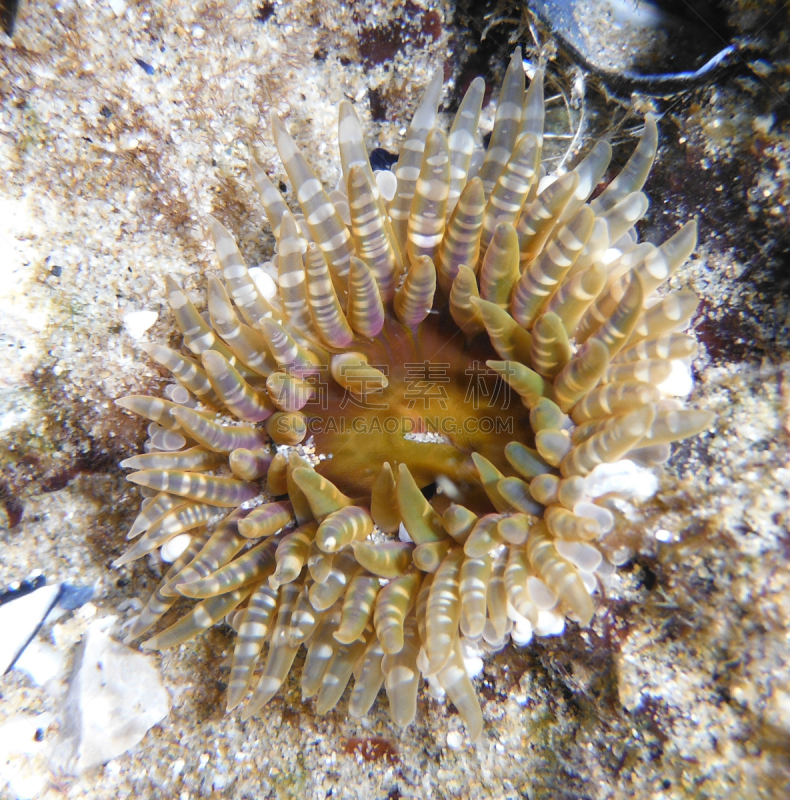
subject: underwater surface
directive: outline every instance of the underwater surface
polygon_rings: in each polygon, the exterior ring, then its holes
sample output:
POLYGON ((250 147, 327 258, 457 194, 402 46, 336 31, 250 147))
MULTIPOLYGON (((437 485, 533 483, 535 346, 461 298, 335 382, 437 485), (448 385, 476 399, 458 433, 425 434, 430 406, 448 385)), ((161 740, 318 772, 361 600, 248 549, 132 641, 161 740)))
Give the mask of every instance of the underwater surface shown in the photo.
MULTIPOLYGON (((0 685, 0 797, 782 798, 790 791, 789 10, 780 3, 704 2, 688 15, 679 3, 7 3, 0 37, 0 619, 6 632, 0 685), (541 218, 533 201, 573 182, 595 146, 612 154, 590 187, 590 204, 577 197, 579 251, 589 254, 590 278, 625 256, 608 239, 594 258, 592 223, 616 205, 600 200, 656 119, 658 146, 647 183, 629 185, 639 220, 609 214, 608 231, 621 229, 641 255, 666 251, 658 247, 695 220, 697 245, 672 262, 672 274, 636 314, 659 316, 660 297, 700 300, 657 347, 666 361, 682 362, 686 408, 706 413, 661 465, 680 390, 656 373, 606 419, 650 407, 626 446, 614 424, 583 433, 578 401, 556 390, 561 370, 583 351, 583 334, 572 329, 567 347, 544 335, 556 316, 568 329, 571 313, 554 294, 574 277, 572 264, 542 306, 540 322, 521 316, 520 333, 492 335, 515 314, 513 287, 545 287, 559 250, 530 252, 523 209, 533 207, 534 219, 552 219, 555 245, 572 212, 541 218), (532 136, 544 165, 504 199, 516 204, 510 233, 501 216, 491 217, 487 235, 503 252, 472 264, 465 295, 451 298, 460 263, 440 253, 433 218, 450 218, 463 185, 413 169, 398 176, 415 141, 409 126, 426 88, 438 110, 429 122, 447 134, 467 90, 480 93, 479 129, 469 153, 488 201, 502 137, 494 126, 505 83, 528 88, 543 73, 545 133, 539 145, 533 116, 518 131, 532 136), (354 601, 345 609, 349 644, 316 633, 350 688, 331 706, 303 697, 309 648, 297 649, 273 696, 248 719, 243 706, 227 711, 232 663, 249 596, 264 598, 274 575, 282 598, 323 583, 334 562, 354 601), (293 501, 268 549, 281 555, 244 562, 237 603, 203 604, 195 632, 159 652, 130 640, 145 605, 178 559, 205 542, 233 509, 293 501), (142 502, 120 462, 194 447, 204 452, 185 495, 167 487, 196 517, 154 537, 126 540, 142 502), (510 406, 492 372, 479 386, 486 392, 487 419, 514 423, 500 435, 425 429, 424 391, 411 394, 409 364, 428 362, 443 421, 469 419, 467 363, 529 364, 542 389, 513 378, 510 406), (302 364, 243 315, 243 292, 229 281, 231 240, 273 308, 326 370, 331 412, 298 405, 302 364), (337 115, 350 106, 375 171, 374 184, 357 168, 355 191, 380 189, 390 217, 375 231, 403 248, 384 268, 361 248, 337 115), (369 597, 391 597, 419 572, 401 624, 409 647, 383 656, 379 697, 365 711, 352 697, 364 657, 381 638, 369 597), (371 398, 382 373, 366 372, 367 389, 355 392, 340 353, 361 352, 372 366, 386 364, 388 398, 417 426, 388 437, 370 434, 377 413, 342 403, 371 398), (630 485, 563 504, 556 487, 571 493, 598 461, 572 469, 571 445, 614 461, 642 447, 630 485), (522 568, 525 591, 484 589, 481 634, 458 582, 464 561, 491 559, 491 571, 522 568), (325 237, 323 201, 302 213, 306 192, 273 128, 273 111, 311 167, 341 220, 325 237), (195 306, 191 324, 235 342, 219 359, 182 347, 177 309, 195 306), (200 441, 191 410, 215 409, 222 398, 221 424, 241 437, 244 426, 255 432, 234 450, 200 441), (159 397, 186 410, 153 423, 114 401, 129 395, 159 397), (305 420, 366 420, 365 433, 308 429, 301 440, 287 438, 305 420), (386 193, 408 179, 428 199, 397 217, 386 193), (319 271, 303 280, 283 278, 285 255, 303 247, 319 271), (325 526, 331 512, 350 538, 344 552, 358 559, 344 572, 325 526), (512 440, 536 453, 544 471, 520 472, 504 454, 512 440), (255 371, 235 350, 264 338, 274 362, 255 371), (148 342, 197 371, 175 385, 148 342), (253 390, 230 403, 215 385, 231 375, 227 363, 253 390), (286 222, 258 195, 263 180, 295 214, 286 222), (332 254, 355 251, 349 268, 360 288, 350 291, 332 254), (408 673, 414 713, 392 701, 408 673), (383 546, 406 565, 383 569, 374 557, 383 546), (447 614, 453 646, 434 643, 447 614), (136 542, 148 542, 137 561, 122 556, 136 542), (217 326, 234 319, 243 337, 217 326)), ((614 307, 626 317, 627 269, 605 274, 614 307)), ((196 582, 155 633, 189 613, 209 584, 196 582)), ((423 131, 437 157, 455 150, 423 131)))

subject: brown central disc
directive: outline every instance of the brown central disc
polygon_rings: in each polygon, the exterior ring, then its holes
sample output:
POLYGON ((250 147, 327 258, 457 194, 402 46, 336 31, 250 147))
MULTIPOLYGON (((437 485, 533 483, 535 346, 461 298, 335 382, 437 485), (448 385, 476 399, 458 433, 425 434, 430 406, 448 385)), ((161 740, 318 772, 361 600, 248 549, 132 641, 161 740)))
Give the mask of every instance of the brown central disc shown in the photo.
POLYGON ((315 437, 316 452, 329 456, 316 469, 351 497, 368 496, 374 479, 384 461, 395 467, 404 462, 421 487, 444 478, 454 501, 475 504, 483 497, 471 454, 478 452, 507 474, 512 474, 504 457, 504 448, 509 441, 530 441, 528 413, 517 395, 485 363, 498 357, 485 337, 479 337, 470 344, 448 315, 433 313, 412 331, 389 316, 378 339, 356 349, 389 378, 386 389, 360 397, 320 375, 315 380, 316 394, 302 410, 308 420, 308 432, 315 437))

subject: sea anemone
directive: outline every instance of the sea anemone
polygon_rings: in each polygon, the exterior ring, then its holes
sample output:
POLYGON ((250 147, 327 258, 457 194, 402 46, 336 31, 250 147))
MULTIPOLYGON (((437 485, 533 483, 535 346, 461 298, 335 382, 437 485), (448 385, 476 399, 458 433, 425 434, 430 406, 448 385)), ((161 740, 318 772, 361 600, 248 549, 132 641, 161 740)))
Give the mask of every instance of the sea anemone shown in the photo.
POLYGON ((146 497, 128 536, 136 540, 117 566, 161 548, 172 565, 130 629, 129 640, 142 636, 184 597, 198 603, 142 646, 170 648, 225 620, 237 633, 228 683, 228 708, 245 701, 244 718, 257 713, 281 688, 302 645, 308 648, 300 678, 303 698, 315 697, 319 715, 336 706, 353 675, 349 714, 365 715, 384 685, 392 719, 402 727, 413 721, 422 677, 437 697, 446 694, 465 720, 471 740, 480 738, 484 721, 472 680, 485 653, 562 631, 567 619, 587 627, 595 614, 594 593, 615 569, 600 547, 618 524, 617 499, 669 456, 669 444, 709 427, 712 414, 683 407, 697 342, 685 330, 698 302, 687 289, 660 295, 656 291, 687 259, 696 245, 696 222, 689 222, 660 246, 638 242, 634 227, 649 205, 642 188, 657 150, 657 122, 648 114, 640 140, 624 168, 595 199, 589 199, 609 167, 611 147, 600 140, 570 173, 549 176, 541 163, 544 121, 543 72, 537 69, 527 90, 520 51, 516 51, 505 74, 488 149, 475 145, 485 83, 472 81, 447 136, 436 120, 442 73, 431 79, 406 135, 393 173, 373 173, 354 106, 342 102, 339 114, 340 186, 327 194, 277 115, 272 115, 273 136, 302 212, 294 214, 254 159, 250 168, 277 243, 273 261, 248 271, 231 235, 217 220, 209 220, 223 278, 208 277, 208 314, 201 314, 174 280, 167 278, 167 295, 184 343, 183 352, 152 343, 143 348, 176 378, 163 399, 131 395, 118 404, 151 420, 146 451, 123 462, 146 497))

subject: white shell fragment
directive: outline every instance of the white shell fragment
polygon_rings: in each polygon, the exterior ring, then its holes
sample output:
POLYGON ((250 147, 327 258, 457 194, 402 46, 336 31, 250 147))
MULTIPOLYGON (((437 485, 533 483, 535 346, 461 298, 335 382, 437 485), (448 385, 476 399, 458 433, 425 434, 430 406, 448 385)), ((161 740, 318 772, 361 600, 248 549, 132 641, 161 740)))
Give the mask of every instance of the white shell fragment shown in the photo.
POLYGON ((693 389, 693 379, 690 366, 685 361, 678 359, 671 360, 671 371, 669 377, 656 387, 663 396, 672 397, 688 397, 693 389))
POLYGON ((274 297, 277 293, 277 286, 273 278, 265 271, 260 267, 251 267, 248 271, 249 275, 252 279, 261 295, 267 299, 274 297))
POLYGON ((178 535, 171 539, 162 546, 160 550, 160 554, 163 562, 172 563, 184 552, 189 545, 192 539, 191 535, 187 533, 183 533, 178 535))
POLYGON ((380 192, 387 202, 391 201, 395 195, 397 187, 397 180, 394 174, 388 170, 376 170, 373 174, 380 192))
POLYGON ((564 631, 565 625, 565 615, 552 611, 541 610, 538 614, 538 619, 534 631, 537 636, 546 636, 559 635, 564 631))
POLYGON ((460 750, 463 744, 463 736, 461 732, 455 730, 448 732, 446 737, 447 745, 450 749, 455 750, 460 750))
POLYGON ((628 459, 624 459, 613 463, 604 463, 597 466, 585 478, 585 492, 591 499, 610 493, 615 493, 631 497, 640 501, 645 501, 654 495, 658 489, 658 479, 652 470, 637 465, 628 459))
POLYGON ((413 541, 406 528, 403 523, 400 523, 398 531, 398 537, 401 542, 411 542, 413 541))
POLYGON ((58 752, 65 760, 62 768, 71 772, 81 773, 120 755, 138 743, 149 729, 169 713, 170 700, 151 658, 141 654, 113 640, 109 634, 116 617, 106 617, 95 621, 88 628, 75 656, 74 668, 62 710, 61 737, 58 752))
POLYGON ((158 317, 158 313, 154 311, 142 310, 127 313, 123 318, 123 326, 132 339, 139 340, 156 322, 158 317))

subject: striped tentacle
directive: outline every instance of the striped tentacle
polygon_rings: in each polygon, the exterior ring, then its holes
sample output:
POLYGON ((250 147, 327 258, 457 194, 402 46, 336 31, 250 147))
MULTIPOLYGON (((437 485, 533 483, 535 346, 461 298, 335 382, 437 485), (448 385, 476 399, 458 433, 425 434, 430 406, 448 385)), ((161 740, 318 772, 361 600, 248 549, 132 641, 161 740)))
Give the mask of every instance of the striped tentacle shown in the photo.
POLYGON ((494 236, 494 230, 499 223, 505 222, 516 225, 533 182, 537 181, 539 174, 540 147, 535 136, 530 134, 521 137, 489 196, 484 215, 481 247, 484 252, 494 236))
POLYGON ((429 671, 433 675, 442 668, 450 657, 457 637, 460 618, 459 584, 461 565, 464 558, 464 548, 456 547, 447 554, 434 576, 430 591, 426 613, 426 634, 425 646, 429 664, 429 671))
POLYGON ((401 518, 397 506, 397 486, 392 467, 388 462, 384 462, 374 480, 371 495, 371 515, 376 525, 383 531, 387 533, 395 533, 399 528, 401 518))
POLYGON ((354 541, 363 541, 373 531, 374 523, 369 513, 365 508, 351 505, 339 509, 331 513, 321 522, 316 535, 316 540, 321 550, 328 553, 333 553, 337 552, 354 541))
POLYGON ((298 647, 291 647, 289 643, 292 614, 300 589, 298 585, 288 584, 280 591, 277 613, 270 640, 266 661, 250 699, 242 712, 242 718, 246 720, 259 711, 276 693, 282 685, 293 663, 298 647))
POLYGON ((448 135, 448 144, 450 159, 449 192, 447 202, 447 214, 451 215, 466 184, 472 155, 475 147, 475 137, 478 127, 479 119, 485 94, 485 84, 482 78, 477 77, 470 84, 459 107, 448 135))
POLYGON ((191 409, 183 407, 176 407, 171 410, 172 415, 188 435, 203 446, 216 452, 228 453, 240 448, 254 450, 264 446, 268 441, 264 431, 256 427, 223 425, 212 421, 191 409))
POLYGON ((273 535, 295 520, 293 507, 290 501, 276 501, 256 507, 242 520, 238 524, 238 530, 240 535, 246 538, 265 538, 273 535))
POLYGON ((594 610, 592 600, 576 568, 569 562, 560 556, 545 527, 539 524, 532 529, 527 545, 527 553, 530 565, 562 601, 577 615, 582 626, 589 626, 594 610))
MULTIPOLYGON (((384 200, 373 174, 365 145, 362 127, 353 105, 344 99, 340 104, 338 114, 338 140, 343 176, 350 205, 352 201, 351 182, 365 183, 369 189, 371 200, 375 203, 379 216, 382 221, 394 264, 393 271, 399 273, 403 267, 403 262, 384 200), (352 179, 352 172, 362 171, 362 179, 358 175, 352 179)), ((360 252, 358 244, 356 250, 360 252)))
POLYGON ((316 347, 306 348, 296 340, 282 324, 270 319, 264 319, 260 326, 260 330, 266 341, 268 347, 279 367, 284 370, 290 371, 299 376, 312 373, 328 360, 326 352, 316 347))
POLYGON ((468 342, 486 328, 481 315, 472 301, 479 298, 479 293, 477 281, 474 272, 463 264, 457 267, 457 272, 450 291, 449 304, 450 313, 458 327, 463 331, 468 342))
POLYGON ((349 702, 348 708, 350 716, 358 718, 365 715, 373 705, 384 681, 384 674, 382 668, 382 663, 384 654, 377 637, 372 637, 367 646, 365 651, 358 661, 354 669, 355 683, 349 702))
POLYGON ((621 350, 613 360, 617 362, 623 362, 654 359, 690 359, 696 356, 698 349, 697 340, 691 335, 679 333, 663 333, 655 336, 651 331, 650 335, 656 337, 638 341, 621 350))
POLYGON ((559 220, 560 225, 566 224, 587 201, 604 176, 611 160, 612 154, 612 147, 606 142, 602 140, 596 142, 589 154, 573 169, 579 177, 579 181, 572 197, 566 206, 559 220))
POLYGON ((476 272, 479 263, 480 241, 485 205, 485 200, 482 182, 479 178, 475 177, 466 184, 447 224, 446 230, 437 253, 437 269, 439 284, 444 294, 449 294, 454 281, 460 267, 464 266, 476 272))
POLYGON ((632 192, 599 217, 606 222, 611 242, 618 242, 647 212, 649 205, 649 200, 643 192, 632 192))
POLYGON ((413 328, 420 324, 430 313, 436 288, 436 271, 431 258, 427 255, 421 255, 413 262, 407 273, 403 283, 396 293, 394 303, 395 312, 399 320, 405 325, 413 328))
POLYGON ((272 402, 279 410, 289 412, 297 411, 304 407, 316 391, 309 382, 284 372, 273 372, 266 380, 266 389, 272 402))
POLYGON ((519 136, 530 135, 534 136, 541 150, 543 146, 545 119, 544 84, 545 70, 539 67, 534 73, 524 99, 521 126, 519 130, 519 136))
POLYGON ((304 467, 298 467, 293 470, 293 478, 307 499, 313 516, 321 524, 327 517, 343 508, 353 505, 353 501, 339 490, 336 486, 313 469, 304 467))
POLYGON ((277 114, 272 111, 271 124, 276 147, 296 194, 312 237, 326 258, 338 296, 345 298, 345 282, 349 267, 349 260, 354 251, 350 233, 312 170, 277 114))
POLYGON ((601 381, 610 362, 609 350, 602 341, 595 339, 590 339, 564 367, 554 379, 554 396, 558 404, 563 411, 569 411, 601 381))
POLYGON ((152 552, 169 540, 176 536, 204 525, 210 521, 217 513, 216 507, 207 504, 192 502, 186 502, 171 509, 158 518, 142 536, 136 540, 132 547, 114 562, 113 566, 118 567, 126 564, 152 552))
POLYGON ((277 368, 277 364, 269 352, 265 341, 259 332, 248 325, 239 321, 224 286, 216 277, 208 275, 208 305, 211 322, 214 328, 241 363, 259 375, 266 376, 277 368))
POLYGON ((317 611, 324 611, 332 607, 335 602, 341 597, 352 576, 358 572, 360 567, 352 553, 346 550, 339 553, 334 559, 325 580, 315 583, 310 587, 309 596, 310 602, 317 611))
POLYGON ((165 630, 142 643, 143 649, 165 649, 177 646, 211 627, 241 604, 252 591, 248 588, 235 591, 205 600, 197 605, 186 615, 165 630))
POLYGON ((407 253, 409 262, 412 266, 425 255, 434 261, 445 230, 446 218, 446 207, 449 190, 450 161, 446 136, 439 128, 432 128, 428 135, 422 159, 419 178, 416 185, 407 227, 407 253))
POLYGON ((133 456, 120 462, 120 467, 139 470, 150 469, 177 469, 198 472, 212 470, 224 464, 225 460, 222 455, 199 447, 192 447, 186 450, 174 452, 152 452, 133 456))
POLYGON ((665 296, 659 301, 641 314, 632 332, 627 341, 627 346, 632 346, 640 342, 662 335, 668 334, 685 329, 689 324, 700 302, 699 298, 692 290, 681 290, 665 296))
POLYGON ((236 507, 253 498, 259 493, 255 485, 232 478, 213 476, 176 470, 144 470, 127 476, 127 480, 142 486, 175 494, 188 499, 202 501, 212 506, 227 507, 236 507))
POLYGON ((385 320, 384 297, 379 289, 379 285, 371 269, 360 259, 352 256, 349 276, 347 317, 349 325, 357 334, 370 338, 375 338, 382 330, 385 320))
POLYGON ((533 369, 542 376, 549 379, 554 379, 571 359, 572 352, 567 333, 559 317, 552 313, 547 313, 539 317, 533 328, 532 333, 531 361, 533 369))
POLYGON ((280 239, 280 227, 283 215, 289 210, 281 194, 268 178, 260 164, 251 156, 250 163, 250 171, 253 182, 264 206, 266 216, 275 239, 280 239))
POLYGON ((179 583, 187 583, 204 578, 231 561, 246 545, 246 539, 239 534, 238 524, 247 512, 236 509, 227 516, 204 543, 195 556, 188 564, 174 574, 161 588, 162 595, 168 597, 177 597, 181 596, 176 587, 179 583))
POLYGON ((241 703, 252 679, 254 668, 257 662, 264 643, 271 629, 277 607, 278 595, 266 583, 262 583, 252 592, 239 624, 238 636, 235 642, 228 685, 227 709, 231 710, 241 703))
POLYGON ((260 393, 247 383, 240 373, 219 353, 213 350, 207 350, 202 355, 203 365, 212 387, 225 406, 239 419, 249 422, 259 422, 268 418, 275 410, 268 398, 265 394, 260 393))
POLYGON ((228 230, 213 218, 209 218, 211 232, 222 271, 222 276, 231 298, 248 324, 255 327, 262 319, 272 317, 279 319, 279 315, 268 301, 260 292, 250 276, 234 239, 228 230))
POLYGON ((486 362, 487 366, 496 372, 520 397, 526 408, 531 408, 542 398, 551 394, 551 385, 546 381, 535 371, 516 361, 497 361, 491 360, 486 362))
POLYGON ((258 583, 269 576, 274 569, 274 558, 278 542, 274 539, 269 539, 257 545, 229 563, 220 568, 207 577, 190 582, 177 584, 176 588, 183 596, 199 599, 203 599, 233 591, 253 583, 258 583))
POLYGON ((349 346, 353 342, 354 334, 344 314, 337 296, 325 258, 320 249, 312 242, 308 245, 306 258, 307 290, 309 312, 312 322, 322 341, 331 347, 341 349, 349 346))
POLYGON ((415 601, 423 578, 418 571, 413 570, 390 581, 379 593, 376 599, 374 614, 374 627, 384 653, 394 654, 400 651, 404 645, 404 623, 415 601))
POLYGON ((330 373, 337 383, 357 397, 364 397, 369 394, 378 393, 387 387, 388 380, 384 373, 369 364, 367 357, 354 351, 333 356, 330 367, 330 373))
POLYGON ((600 293, 605 285, 607 273, 606 268, 602 263, 597 262, 568 280, 567 276, 557 291, 553 294, 546 307, 547 312, 555 313, 562 321, 569 335, 574 334, 581 319, 600 293))
POLYGON ((527 365, 531 364, 532 337, 509 313, 495 304, 476 297, 470 297, 471 306, 479 313, 493 346, 502 359, 520 362, 527 365))
POLYGON ((486 199, 490 196, 513 151, 514 146, 521 127, 525 94, 525 75, 520 47, 516 49, 512 56, 504 78, 497 106, 492 134, 485 158, 478 174, 482 181, 486 199))
POLYGON ((291 213, 286 211, 282 218, 278 248, 278 277, 279 295, 288 325, 305 336, 315 339, 317 335, 313 327, 308 301, 308 295, 303 254, 305 245, 299 226, 291 213))
MULTIPOLYGON (((181 426, 178 421, 172 416, 171 411, 178 408, 177 404, 160 398, 151 397, 144 395, 130 395, 116 400, 115 404, 120 407, 146 418, 170 430, 179 430, 181 426)), ((203 418, 206 418, 196 412, 192 412, 203 418)))
POLYGON ((645 117, 644 129, 639 142, 622 171, 618 174, 601 195, 589 204, 598 217, 608 211, 628 195, 633 192, 638 191, 643 187, 651 168, 657 152, 658 142, 658 131, 654 115, 648 113, 645 117))
POLYGON ((508 222, 499 222, 496 227, 493 236, 484 256, 480 272, 480 294, 482 298, 505 309, 509 306, 513 288, 521 276, 520 268, 518 236, 514 227, 508 222))
POLYGON ((420 167, 428 133, 436 124, 438 107, 442 89, 442 71, 440 70, 433 75, 426 88, 415 112, 400 151, 398 162, 394 169, 397 185, 396 192, 388 207, 394 233, 401 252, 405 252, 407 241, 407 232, 409 219, 417 182, 420 174, 420 167))
POLYGON ((546 243, 552 234, 564 209, 576 190, 579 180, 578 173, 570 172, 548 185, 531 203, 525 207, 517 225, 517 231, 519 235, 522 270, 526 269, 541 254, 546 243))
POLYGON ((235 477, 245 481, 255 481, 266 475, 272 460, 272 455, 266 447, 256 450, 251 450, 244 448, 238 448, 230 453, 228 457, 228 463, 235 477))
POLYGON ((351 219, 351 230, 357 256, 367 265, 374 275, 383 301, 388 303, 394 295, 402 268, 398 260, 392 241, 387 232, 387 221, 386 212, 382 212, 377 204, 374 192, 375 180, 368 177, 364 169, 355 163, 350 169, 348 181, 348 194, 351 219))
POLYGON ((510 307, 514 319, 524 327, 531 327, 544 307, 560 286, 592 234, 594 223, 594 216, 588 208, 583 208, 570 223, 562 227, 538 258, 533 261, 522 275, 513 292, 510 307))
POLYGON ((412 540, 418 545, 445 540, 447 536, 442 524, 441 518, 426 499, 419 488, 407 465, 402 463, 399 466, 397 485, 397 502, 403 524, 412 540))
POLYGON ((152 343, 143 342, 139 345, 148 355, 171 372, 178 382, 208 406, 216 408, 221 405, 213 389, 205 372, 198 363, 167 347, 152 343))
POLYGON ((193 536, 191 542, 181 555, 175 560, 165 574, 162 580, 133 623, 123 643, 129 644, 141 636, 158 622, 177 601, 178 597, 177 593, 171 595, 164 595, 162 591, 169 581, 190 564, 209 538, 209 534, 204 531, 193 536))

